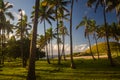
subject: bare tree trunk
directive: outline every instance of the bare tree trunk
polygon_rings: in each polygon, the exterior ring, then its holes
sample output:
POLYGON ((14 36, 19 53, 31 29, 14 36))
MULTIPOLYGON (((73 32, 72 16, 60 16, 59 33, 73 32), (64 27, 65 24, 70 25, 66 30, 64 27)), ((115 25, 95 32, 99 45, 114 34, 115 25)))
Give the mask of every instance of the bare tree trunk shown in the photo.
POLYGON ((1 60, 2 61, 1 57, 2 59, 2 30, 0 28, 0 52, 1 50, 0 57, 0 64, 2 63, 1 60))
POLYGON ((22 19, 23 15, 22 14, 22 10, 20 8, 21 14, 21 29, 20 38, 21 36, 20 40, 21 38, 20 43, 21 54, 22 62, 22 67, 26 67, 25 56, 24 58, 23 47, 23 31, 22 27, 23 29, 22 19))
POLYGON ((96 44, 96 48, 98 56, 98 60, 99 59, 99 55, 98 44, 97 39, 95 34, 94 32, 94 36, 96 44))
POLYGON ((111 54, 111 52, 109 42, 109 37, 108 33, 109 35, 108 30, 106 18, 105 6, 106 8, 105 3, 107 2, 104 2, 103 12, 104 18, 105 30, 106 37, 107 47, 107 52, 108 58, 110 61, 111 66, 114 66, 113 60, 111 54))
POLYGON ((58 17, 57 10, 58 12, 57 8, 58 10, 58 5, 56 5, 56 12, 57 24, 57 39, 58 51, 58 64, 59 66, 61 64, 61 60, 60 51, 59 38, 59 29, 58 31, 59 27, 58 21, 58 17))
POLYGON ((72 1, 71 6, 70 19, 70 52, 71 64, 71 68, 73 68, 74 70, 75 66, 73 59, 73 47, 72 34, 72 18, 73 14, 72 16, 73 10, 73 8, 74 0, 70 0, 72 1))
POLYGON ((35 56, 36 52, 36 45, 37 31, 38 20, 39 6, 40 0, 36 0, 35 7, 35 16, 34 20, 33 31, 31 43, 30 50, 30 56, 29 60, 28 71, 27 80, 36 80, 35 69, 35 58, 36 54, 35 56))
POLYGON ((62 34, 63 42, 62 55, 63 53, 64 60, 66 60, 65 52, 64 48, 65 42, 65 38, 64 34, 62 34))
POLYGON ((53 55, 53 44, 51 39, 50 43, 51 41, 51 50, 52 60, 54 58, 53 55))
POLYGON ((88 39, 90 51, 90 53, 92 56, 93 60, 95 60, 95 58, 92 51, 90 39, 88 34, 87 39, 88 37, 88 39))
POLYGON ((5 47, 5 39, 6 41, 5 36, 5 27, 3 27, 2 34, 2 56, 1 63, 4 64, 4 62, 5 50, 4 51, 5 47))
POLYGON ((46 49, 47 61, 49 65, 50 63, 48 52, 48 42, 47 44, 48 40, 47 42, 46 30, 45 19, 44 22, 44 31, 45 37, 46 49))

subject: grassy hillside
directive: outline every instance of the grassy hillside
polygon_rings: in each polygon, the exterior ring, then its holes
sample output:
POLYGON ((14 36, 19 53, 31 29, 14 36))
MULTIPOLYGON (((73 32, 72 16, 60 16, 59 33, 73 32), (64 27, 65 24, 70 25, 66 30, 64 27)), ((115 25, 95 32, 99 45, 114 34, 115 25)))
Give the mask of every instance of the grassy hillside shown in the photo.
MULTIPOLYGON (((112 54, 120 52, 119 51, 120 43, 114 42, 110 42, 110 47, 112 54), (118 46, 119 46, 119 47, 118 48, 118 46)), ((98 43, 98 48, 101 55, 104 54, 108 53, 106 51, 108 50, 106 48, 107 46, 105 42, 102 42, 98 43)), ((94 54, 98 54, 97 53, 96 49, 97 51, 96 46, 95 44, 93 45, 92 46, 92 51, 94 54)), ((89 49, 88 49, 84 52, 89 53, 89 49)))

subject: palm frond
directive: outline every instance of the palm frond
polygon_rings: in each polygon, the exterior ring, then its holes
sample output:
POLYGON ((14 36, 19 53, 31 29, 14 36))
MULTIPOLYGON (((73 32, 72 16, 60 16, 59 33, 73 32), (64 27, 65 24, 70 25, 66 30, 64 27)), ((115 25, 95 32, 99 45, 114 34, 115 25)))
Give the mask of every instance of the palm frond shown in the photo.
POLYGON ((5 13, 10 19, 14 20, 14 17, 11 12, 7 12, 5 13))
POLYGON ((85 22, 83 21, 81 21, 77 27, 76 25, 76 29, 77 29, 82 26, 84 26, 85 22))

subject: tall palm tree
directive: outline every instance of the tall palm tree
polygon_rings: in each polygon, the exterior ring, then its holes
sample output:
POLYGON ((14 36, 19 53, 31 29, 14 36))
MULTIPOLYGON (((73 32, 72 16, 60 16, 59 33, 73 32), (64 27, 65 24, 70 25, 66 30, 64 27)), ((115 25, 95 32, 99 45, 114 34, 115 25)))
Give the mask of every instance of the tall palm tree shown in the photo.
POLYGON ((50 44, 52 45, 48 47, 50 48, 51 46, 51 54, 53 59, 53 45, 52 41, 53 37, 54 33, 53 35, 52 27, 51 27, 47 29, 46 33, 48 34, 47 37, 49 41, 49 45, 50 44))
POLYGON ((35 69, 35 57, 36 49, 36 45, 37 31, 38 20, 39 14, 39 4, 40 0, 36 0, 35 5, 35 15, 33 27, 33 31, 31 43, 30 51, 29 64, 28 69, 27 80, 36 80, 35 69))
POLYGON ((98 44, 96 35, 98 27, 96 24, 96 21, 94 20, 90 20, 90 26, 91 32, 93 35, 94 40, 95 39, 96 44, 96 48, 98 56, 98 60, 99 59, 99 55, 98 44))
POLYGON ((19 19, 15 27, 16 31, 16 36, 19 38, 24 37, 22 38, 27 38, 29 35, 29 29, 30 31, 32 27, 30 22, 28 22, 28 18, 27 15, 23 15, 22 14, 21 19, 19 19))
POLYGON ((106 16, 106 10, 107 4, 106 6, 107 1, 110 1, 108 0, 88 0, 87 4, 88 4, 89 7, 91 7, 93 3, 94 4, 96 1, 95 9, 95 13, 100 4, 103 8, 103 12, 104 20, 105 27, 104 25, 105 29, 105 32, 107 45, 107 52, 108 58, 110 62, 111 66, 113 66, 114 65, 113 60, 111 54, 111 52, 109 42, 109 37, 108 32, 109 34, 108 30, 106 16))
POLYGON ((22 62, 22 66, 25 67, 26 67, 27 63, 27 58, 26 60, 25 55, 23 51, 23 39, 27 38, 28 34, 29 34, 28 31, 29 30, 30 30, 32 26, 28 23, 27 15, 23 15, 22 12, 22 11, 20 8, 19 11, 21 13, 20 16, 21 14, 21 19, 19 19, 17 24, 15 28, 16 30, 17 28, 16 33, 17 37, 20 37, 21 45, 21 52, 22 62))
POLYGON ((54 20, 53 21, 55 20, 52 15, 53 15, 54 11, 51 7, 47 5, 45 6, 46 5, 41 5, 40 10, 40 14, 39 12, 40 15, 39 16, 42 23, 43 21, 44 25, 44 31, 46 43, 46 47, 47 59, 48 63, 50 64, 49 56, 48 55, 48 50, 47 39, 46 36, 47 38, 46 33, 46 20, 51 26, 52 24, 50 20, 54 20))
POLYGON ((64 26, 63 21, 61 21, 59 27, 59 31, 61 36, 62 34, 62 43, 63 45, 62 50, 62 54, 64 58, 64 60, 66 60, 65 53, 65 47, 64 49, 65 45, 65 35, 69 35, 67 29, 68 28, 64 26))
POLYGON ((73 20, 72 22, 73 18, 72 20, 73 16, 73 10, 74 0, 71 0, 71 6, 70 19, 70 52, 71 64, 71 68, 73 68, 74 70, 75 66, 73 59, 73 46, 72 33, 72 28, 73 24, 72 26, 73 20))
POLYGON ((58 64, 62 63, 59 61, 61 61, 60 52, 60 51, 59 38, 60 40, 59 35, 59 29, 58 31, 59 25, 59 19, 60 21, 59 17, 63 17, 63 15, 64 11, 68 12, 67 7, 66 9, 66 5, 71 1, 59 0, 44 0, 44 3, 49 3, 48 4, 48 5, 52 6, 50 7, 55 9, 55 15, 57 28, 57 35, 58 33, 57 38, 58 52, 58 64), (46 1, 47 1, 48 2, 46 2, 46 1))
POLYGON ((3 51, 5 40, 5 32, 6 34, 5 29, 7 28, 6 23, 7 23, 6 18, 6 16, 11 19, 14 20, 14 16, 12 14, 9 10, 9 9, 13 8, 13 4, 12 6, 9 2, 5 2, 2 0, 0 2, 0 31, 1 41, 0 39, 1 45, 1 49, 2 53, 1 51, 2 57, 4 55, 3 51))
POLYGON ((90 28, 90 22, 91 24, 90 18, 89 20, 86 16, 84 17, 83 18, 83 19, 76 28, 77 29, 82 26, 86 27, 85 28, 85 34, 84 32, 85 36, 86 37, 87 37, 89 44, 90 54, 91 54, 93 59, 95 60, 95 58, 92 52, 90 39, 89 36, 89 34, 90 30, 89 32, 90 28))

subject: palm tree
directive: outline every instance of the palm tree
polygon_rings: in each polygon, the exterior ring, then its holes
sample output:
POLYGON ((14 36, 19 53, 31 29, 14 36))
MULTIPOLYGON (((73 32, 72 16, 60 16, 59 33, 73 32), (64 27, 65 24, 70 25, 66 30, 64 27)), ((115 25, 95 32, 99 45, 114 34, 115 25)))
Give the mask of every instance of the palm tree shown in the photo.
POLYGON ((106 18, 106 8, 107 6, 106 5, 107 1, 105 0, 88 0, 87 4, 88 4, 89 7, 91 7, 93 3, 94 4, 96 1, 95 9, 95 13, 97 9, 100 4, 103 8, 103 12, 104 20, 105 27, 104 25, 105 29, 105 32, 107 45, 107 52, 108 58, 110 61, 111 66, 115 65, 114 64, 112 59, 110 47, 109 42, 109 37, 108 32, 109 34, 108 30, 106 18))
POLYGON ((98 44, 96 34, 98 27, 96 24, 96 21, 94 20, 90 20, 90 28, 93 35, 94 40, 95 38, 96 45, 97 55, 98 53, 98 58, 99 60, 99 55, 98 44))
POLYGON ((46 6, 42 5, 44 6, 41 5, 40 9, 40 13, 39 14, 41 15, 39 15, 41 22, 44 22, 44 31, 46 43, 46 49, 47 57, 47 61, 50 65, 49 55, 48 57, 48 51, 47 40, 46 36, 47 38, 46 33, 46 20, 51 26, 52 24, 50 20, 54 20, 53 21, 55 20, 52 15, 53 15, 54 11, 54 10, 47 5, 46 6))
POLYGON ((64 14, 64 11, 68 12, 68 11, 65 6, 71 1, 59 0, 50 0, 52 1, 48 0, 45 0, 44 4, 45 2, 47 4, 48 3, 48 5, 52 6, 50 7, 55 9, 55 15, 57 28, 57 38, 58 52, 58 64, 62 63, 60 62, 61 60, 60 53, 60 51, 59 38, 60 40, 59 36, 59 32, 58 27, 59 29, 59 23, 60 17, 64 17, 63 12, 64 14), (46 1, 47 1, 47 2, 46 2, 46 1))
POLYGON ((17 24, 16 27, 17 31, 16 29, 16 34, 19 38, 20 36, 21 46, 21 52, 22 62, 22 66, 25 67, 26 67, 27 63, 27 58, 26 60, 25 55, 23 51, 23 39, 27 38, 28 33, 29 35, 28 30, 30 30, 32 26, 28 23, 27 15, 23 15, 22 11, 20 8, 19 10, 21 17, 21 19, 19 19, 17 24))
POLYGON ((90 25, 91 21, 85 16, 84 18, 83 16, 83 19, 76 28, 77 29, 82 26, 86 27, 85 28, 85 37, 87 37, 89 44, 90 53, 91 53, 93 59, 95 60, 94 56, 92 52, 90 39, 89 37, 90 29, 90 25))
POLYGON ((118 0, 108 0, 106 5, 107 5, 106 11, 108 12, 112 12, 110 11, 115 10, 116 11, 116 15, 118 23, 119 25, 120 23, 120 1, 118 0))
POLYGON ((73 20, 72 22, 73 18, 72 20, 73 16, 73 10, 74 0, 71 0, 71 6, 70 19, 70 52, 71 64, 71 68, 73 68, 74 70, 75 66, 73 59, 73 46, 72 33, 72 28, 73 24, 72 26, 73 20))
POLYGON ((108 25, 109 27, 109 37, 113 38, 115 40, 119 43, 119 41, 120 31, 119 33, 120 28, 118 26, 118 24, 117 24, 114 22, 108 25))
POLYGON ((9 20, 7 21, 6 22, 6 28, 5 26, 6 34, 6 35, 9 40, 10 33, 13 33, 13 29, 15 25, 11 24, 9 20))
MULTIPOLYGON (((51 27, 47 29, 46 33, 48 34, 47 37, 49 39, 47 39, 49 43, 50 44, 52 45, 48 47, 50 48, 51 46, 51 54, 53 59, 53 45, 52 40, 54 35, 52 29, 52 27, 51 27)), ((50 49, 49 48, 49 50, 50 50, 50 49)))
MULTIPOLYGON (((120 31, 119 33, 120 29, 118 24, 120 23, 116 24, 118 23, 113 22, 113 23, 109 25, 109 37, 117 41, 115 42, 118 43, 119 43, 120 31)), ((120 50, 120 46, 118 44, 116 48, 117 48, 117 50, 120 50)), ((118 51, 117 52, 117 57, 118 55, 118 51)))
MULTIPOLYGON (((5 41, 5 32, 6 34, 5 29, 7 28, 6 23, 7 23, 6 18, 6 16, 13 20, 14 20, 14 16, 12 14, 9 10, 9 9, 13 8, 13 4, 12 6, 9 2, 5 2, 2 0, 0 2, 0 31, 1 41, 0 39, 1 45, 1 49, 2 53, 1 51, 2 56, 4 56, 3 50, 5 41)), ((3 64, 4 64, 4 63, 3 62, 3 64)))
POLYGON ((64 26, 63 21, 61 21, 59 27, 59 31, 61 36, 62 34, 62 43, 63 45, 62 50, 62 54, 64 58, 64 60, 66 60, 65 53, 65 48, 64 50, 65 42, 65 35, 69 35, 66 27, 64 26))
POLYGON ((36 0, 35 5, 35 15, 33 27, 33 31, 31 43, 30 52, 29 62, 28 71, 27 80, 36 80, 35 69, 35 57, 36 49, 36 45, 37 31, 38 20, 39 14, 39 4, 40 0, 36 0))

